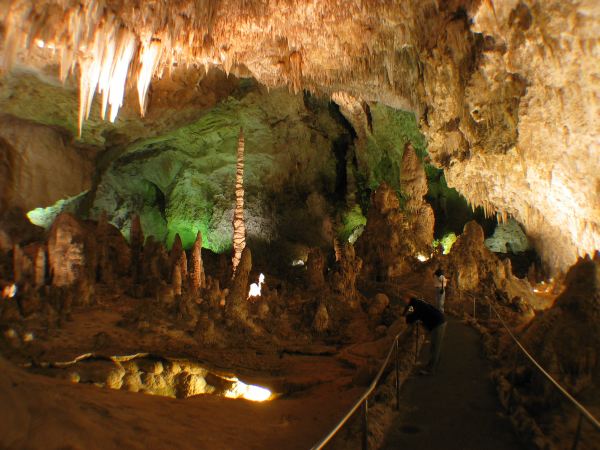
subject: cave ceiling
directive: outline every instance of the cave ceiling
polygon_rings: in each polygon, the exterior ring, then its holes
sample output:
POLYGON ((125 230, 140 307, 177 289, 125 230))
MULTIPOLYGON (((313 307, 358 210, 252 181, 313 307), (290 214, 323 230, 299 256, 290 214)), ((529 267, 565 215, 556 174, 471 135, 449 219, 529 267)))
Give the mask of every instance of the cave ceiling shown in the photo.
POLYGON ((472 205, 483 206, 489 215, 512 216, 522 224, 548 266, 564 270, 580 255, 600 248, 600 24, 600 4, 596 1, 409 1, 249 1, 181 0, 176 2, 140 1, 3 0, 0 4, 0 37, 1 53, 0 104, 3 113, 63 129, 92 146, 124 145, 142 138, 149 138, 197 120, 202 111, 217 104, 235 89, 234 77, 253 77, 268 88, 286 87, 293 92, 307 91, 333 99, 356 130, 357 140, 369 133, 366 109, 358 105, 378 103, 415 113, 433 163, 444 170, 449 185, 458 189, 472 205))

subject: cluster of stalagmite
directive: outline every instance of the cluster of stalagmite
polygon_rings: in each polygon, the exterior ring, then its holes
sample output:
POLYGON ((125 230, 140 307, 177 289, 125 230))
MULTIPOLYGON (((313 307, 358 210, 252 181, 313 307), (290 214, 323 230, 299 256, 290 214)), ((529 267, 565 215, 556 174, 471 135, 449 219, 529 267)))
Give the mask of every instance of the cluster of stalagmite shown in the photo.
POLYGON ((401 209, 397 194, 387 183, 382 183, 376 191, 371 195, 371 205, 367 217, 367 224, 363 233, 356 242, 357 254, 362 258, 365 267, 361 275, 365 278, 371 280, 383 281, 397 277, 412 270, 412 258, 414 254, 414 245, 406 215, 401 209))
POLYGON ((334 96, 353 125, 362 134, 364 117, 359 113, 374 101, 416 112, 433 162, 446 170, 446 180, 476 206, 483 206, 489 215, 512 216, 523 223, 546 263, 552 268, 566 270, 579 255, 600 248, 597 185, 600 162, 597 158, 598 114, 598 39, 596 31, 600 22, 600 4, 594 0, 506 1, 499 3, 473 0, 404 2, 340 1, 249 1, 227 4, 215 1, 144 2, 132 9, 123 1, 88 0, 79 4, 54 0, 17 0, 0 4, 2 54, 0 65, 7 70, 17 62, 44 71, 58 62, 62 80, 79 73, 80 117, 87 117, 95 93, 101 94, 100 111, 113 118, 122 103, 127 84, 136 87, 141 112, 147 109, 148 84, 160 76, 167 77, 172 68, 218 66, 245 76, 252 75, 267 86, 287 85, 295 90, 303 88, 334 96))

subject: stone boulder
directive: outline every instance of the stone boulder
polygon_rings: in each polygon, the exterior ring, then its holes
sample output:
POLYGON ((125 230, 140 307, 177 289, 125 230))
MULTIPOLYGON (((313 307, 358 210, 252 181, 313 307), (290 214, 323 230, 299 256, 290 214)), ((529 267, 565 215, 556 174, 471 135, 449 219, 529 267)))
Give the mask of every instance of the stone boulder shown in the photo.
POLYGON ((386 294, 381 293, 377 293, 374 297, 370 302, 368 308, 368 314, 370 318, 375 319, 380 318, 385 309, 389 306, 390 301, 386 294))

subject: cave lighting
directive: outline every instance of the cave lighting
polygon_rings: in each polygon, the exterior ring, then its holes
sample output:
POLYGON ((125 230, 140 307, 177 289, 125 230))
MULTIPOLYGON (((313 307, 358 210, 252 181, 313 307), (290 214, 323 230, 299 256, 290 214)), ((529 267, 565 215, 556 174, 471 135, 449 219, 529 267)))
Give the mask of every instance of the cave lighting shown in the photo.
POLYGON ((305 264, 303 260, 301 259, 295 259, 297 260, 293 260, 291 264, 295 267, 298 266, 304 266, 305 264))
POLYGON ((250 286, 249 295, 248 293, 248 298, 261 296, 261 287, 265 280, 265 276, 262 272, 259 277, 259 281, 257 285, 257 283, 252 283, 250 286))
POLYGON ((417 259, 422 262, 428 261, 430 258, 427 256, 423 254, 419 253, 418 255, 417 253, 417 259))
POLYGON ((235 377, 228 380, 233 381, 232 387, 224 393, 225 397, 234 399, 243 398, 247 400, 258 402, 266 401, 271 399, 272 395, 271 391, 265 388, 258 386, 245 384, 235 377))
POLYGON ((2 290, 2 298, 9 299, 9 298, 13 298, 16 294, 18 289, 15 283, 4 286, 2 290))

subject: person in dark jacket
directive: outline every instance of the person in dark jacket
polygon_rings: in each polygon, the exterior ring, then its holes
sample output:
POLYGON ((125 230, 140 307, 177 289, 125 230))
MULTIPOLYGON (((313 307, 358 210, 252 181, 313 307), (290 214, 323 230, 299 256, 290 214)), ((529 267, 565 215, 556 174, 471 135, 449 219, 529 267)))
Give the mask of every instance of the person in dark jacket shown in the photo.
POLYGON ((440 310, 426 302, 415 297, 408 297, 404 299, 406 306, 403 313, 408 324, 410 324, 421 321, 426 329, 431 333, 431 343, 429 361, 425 368, 421 370, 421 374, 433 374, 436 370, 440 360, 441 349, 446 327, 446 320, 445 316, 440 310))

